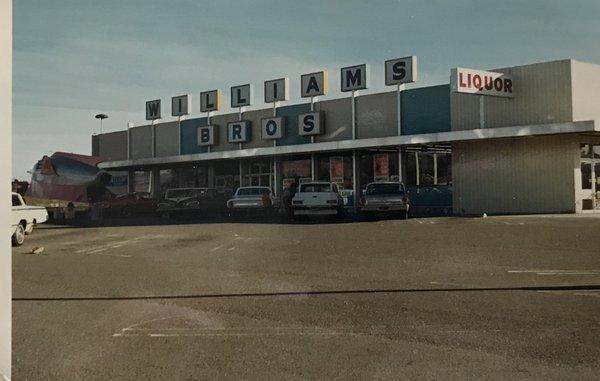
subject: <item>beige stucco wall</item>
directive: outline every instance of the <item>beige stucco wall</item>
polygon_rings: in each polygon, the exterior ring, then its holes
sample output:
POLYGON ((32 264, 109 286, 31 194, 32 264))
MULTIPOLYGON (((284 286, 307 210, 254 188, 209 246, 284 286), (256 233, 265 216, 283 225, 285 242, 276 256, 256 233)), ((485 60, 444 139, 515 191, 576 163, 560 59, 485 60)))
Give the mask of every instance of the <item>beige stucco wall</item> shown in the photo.
POLYGON ((596 125, 600 125, 600 65, 581 62, 573 60, 571 63, 572 87, 573 107, 573 121, 579 121, 594 120, 596 125))
MULTIPOLYGON (((485 128, 568 122, 573 121, 573 107, 571 93, 571 60, 562 60, 557 61, 505 68, 491 70, 512 75, 514 86, 514 99, 489 96, 484 96, 484 112, 485 128)), ((451 93, 451 116, 452 130, 480 129, 479 95, 456 93, 451 93)))
POLYGON ((563 213, 576 211, 575 194, 575 175, 579 170, 579 143, 581 136, 553 136, 499 139, 452 143, 453 161, 452 165, 453 179, 453 206, 455 214, 517 214, 540 213, 563 213))

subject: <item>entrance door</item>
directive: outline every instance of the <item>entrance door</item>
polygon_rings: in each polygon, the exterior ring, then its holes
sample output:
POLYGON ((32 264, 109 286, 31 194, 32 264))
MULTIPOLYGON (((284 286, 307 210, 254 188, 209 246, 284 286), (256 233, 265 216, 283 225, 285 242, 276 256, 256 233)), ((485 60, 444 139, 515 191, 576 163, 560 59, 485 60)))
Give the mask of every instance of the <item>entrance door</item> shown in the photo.
POLYGON ((581 159, 580 163, 581 179, 579 198, 581 201, 582 211, 600 211, 600 145, 581 144, 581 159))

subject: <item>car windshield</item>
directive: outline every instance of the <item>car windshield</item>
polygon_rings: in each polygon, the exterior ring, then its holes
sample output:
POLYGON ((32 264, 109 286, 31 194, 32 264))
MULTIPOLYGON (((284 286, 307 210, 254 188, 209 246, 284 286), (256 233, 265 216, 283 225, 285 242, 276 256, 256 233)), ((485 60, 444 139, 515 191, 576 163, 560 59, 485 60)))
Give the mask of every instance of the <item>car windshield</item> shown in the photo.
POLYGON ((167 191, 167 198, 182 198, 193 197, 197 196, 199 192, 198 189, 195 189, 192 188, 188 189, 176 189, 167 191))
POLYGON ((386 183, 384 184, 371 184, 367 186, 366 193, 367 195, 390 194, 400 194, 404 193, 404 189, 401 184, 393 183, 386 183))
POLYGON ((261 195, 265 192, 269 192, 271 191, 267 188, 251 187, 253 188, 239 188, 236 194, 236 195, 241 196, 257 195, 261 195))
POLYGON ((300 187, 300 192, 330 192, 331 190, 331 185, 329 184, 309 183, 307 184, 302 184, 300 187))

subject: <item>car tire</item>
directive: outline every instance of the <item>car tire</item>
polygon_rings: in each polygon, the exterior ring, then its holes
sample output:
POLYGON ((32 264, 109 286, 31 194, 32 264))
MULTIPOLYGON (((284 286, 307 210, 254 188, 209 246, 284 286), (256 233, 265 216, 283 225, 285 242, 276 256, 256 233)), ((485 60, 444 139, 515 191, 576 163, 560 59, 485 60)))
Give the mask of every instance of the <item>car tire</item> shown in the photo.
POLYGON ((25 229, 23 225, 19 224, 16 229, 11 238, 12 238, 12 245, 15 246, 20 246, 24 243, 25 239, 25 229))

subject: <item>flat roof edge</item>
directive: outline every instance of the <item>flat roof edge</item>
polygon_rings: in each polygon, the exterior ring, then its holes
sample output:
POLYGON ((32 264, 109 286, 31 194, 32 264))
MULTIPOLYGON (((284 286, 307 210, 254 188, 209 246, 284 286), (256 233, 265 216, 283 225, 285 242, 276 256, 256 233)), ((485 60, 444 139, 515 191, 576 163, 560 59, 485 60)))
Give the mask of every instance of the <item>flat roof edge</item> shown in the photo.
POLYGON ((362 139, 300 144, 213 152, 149 158, 100 162, 99 167, 103 169, 114 169, 152 165, 173 164, 202 161, 229 159, 238 159, 255 157, 314 153, 334 151, 410 145, 442 143, 476 140, 574 133, 589 132, 600 132, 600 126, 595 126, 594 120, 573 122, 505 127, 478 129, 421 134, 362 139))

